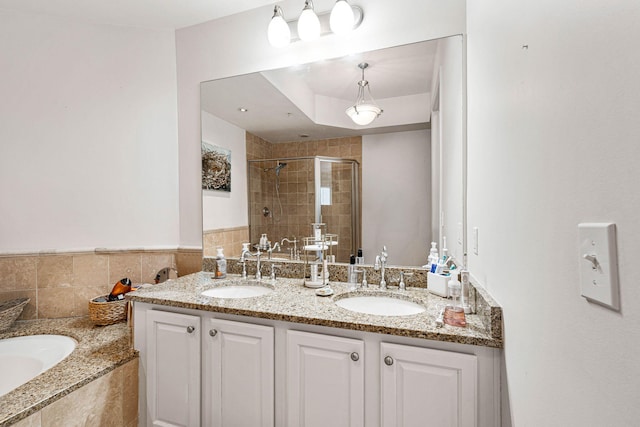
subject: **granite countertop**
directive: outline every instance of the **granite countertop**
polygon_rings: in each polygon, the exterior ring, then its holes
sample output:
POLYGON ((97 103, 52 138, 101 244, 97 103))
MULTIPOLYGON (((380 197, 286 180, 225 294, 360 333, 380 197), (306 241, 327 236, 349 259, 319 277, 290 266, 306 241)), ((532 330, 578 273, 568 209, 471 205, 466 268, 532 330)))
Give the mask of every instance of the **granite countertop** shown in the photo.
POLYGON ((75 318, 17 321, 10 329, 0 334, 0 339, 29 335, 48 334, 65 335, 74 338, 77 342, 77 346, 69 356, 58 364, 23 385, 0 397, 0 427, 11 425, 88 383, 137 357, 137 352, 132 348, 130 327, 124 322, 107 326, 96 326, 85 316, 75 318))
POLYGON ((405 291, 394 290, 380 291, 374 285, 368 290, 359 290, 354 292, 370 295, 393 295, 419 303, 428 309, 423 313, 406 316, 384 316, 356 313, 337 306, 334 300, 345 297, 349 291, 347 283, 330 282, 334 295, 326 297, 317 296, 314 289, 304 287, 302 279, 280 278, 274 283, 264 278, 261 285, 272 287, 274 291, 266 295, 248 298, 224 299, 203 296, 200 292, 216 287, 238 283, 240 276, 229 275, 227 279, 213 279, 210 272, 199 272, 157 285, 144 287, 126 295, 129 300, 154 304, 300 323, 441 341, 498 348, 502 348, 502 313, 500 308, 483 290, 475 290, 477 314, 467 315, 467 326, 463 328, 446 325, 440 328, 436 327, 435 320, 441 307, 445 305, 447 300, 432 294, 423 288, 409 288, 405 291))

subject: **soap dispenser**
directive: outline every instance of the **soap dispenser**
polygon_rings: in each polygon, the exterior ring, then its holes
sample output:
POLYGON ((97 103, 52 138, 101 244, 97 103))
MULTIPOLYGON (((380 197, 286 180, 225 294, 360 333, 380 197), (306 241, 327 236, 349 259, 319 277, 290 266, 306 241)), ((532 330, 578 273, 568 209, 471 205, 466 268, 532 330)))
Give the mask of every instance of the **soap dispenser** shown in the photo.
POLYGON ((433 264, 437 265, 439 258, 437 247, 437 243, 435 242, 431 242, 431 247, 430 252, 428 258, 428 262, 427 266, 430 271, 433 264))
POLYGON ((457 271, 452 271, 450 280, 448 284, 449 292, 452 298, 451 303, 446 306, 443 318, 444 323, 453 326, 466 327, 466 321, 465 312, 460 301, 461 291, 461 285, 458 279, 457 271))
POLYGON ((216 265, 217 265, 215 277, 217 279, 221 279, 226 278, 227 272, 227 262, 223 253, 223 247, 217 247, 216 265))

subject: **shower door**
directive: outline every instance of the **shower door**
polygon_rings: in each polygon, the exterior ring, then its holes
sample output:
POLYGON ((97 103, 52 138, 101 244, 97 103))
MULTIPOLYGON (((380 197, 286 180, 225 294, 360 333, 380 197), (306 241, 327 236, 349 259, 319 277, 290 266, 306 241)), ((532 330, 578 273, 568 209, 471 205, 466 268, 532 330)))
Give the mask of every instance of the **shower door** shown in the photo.
POLYGON ((258 243, 262 234, 266 234, 273 245, 285 238, 296 238, 301 243, 302 238, 312 235, 312 223, 320 222, 326 224, 326 232, 338 235, 338 244, 334 252, 337 262, 348 262, 350 254, 355 253, 360 243, 360 214, 358 164, 355 160, 323 157, 292 158, 248 160, 248 196, 250 239, 252 244, 258 243))
POLYGON ((325 223, 327 232, 338 236, 338 243, 335 253, 337 262, 349 262, 350 255, 356 253, 360 240, 359 186, 358 173, 358 163, 352 160, 316 157, 314 162, 315 180, 315 217, 317 222, 325 223))

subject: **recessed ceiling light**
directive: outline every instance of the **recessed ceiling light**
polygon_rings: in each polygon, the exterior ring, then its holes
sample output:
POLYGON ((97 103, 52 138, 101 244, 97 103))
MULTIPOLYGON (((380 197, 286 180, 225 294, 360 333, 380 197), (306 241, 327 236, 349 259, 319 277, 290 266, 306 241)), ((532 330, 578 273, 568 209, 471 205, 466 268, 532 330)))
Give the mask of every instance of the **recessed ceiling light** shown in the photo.
POLYGON ((248 112, 248 109, 243 107, 241 107, 237 109, 239 110, 237 111, 244 112, 248 112))

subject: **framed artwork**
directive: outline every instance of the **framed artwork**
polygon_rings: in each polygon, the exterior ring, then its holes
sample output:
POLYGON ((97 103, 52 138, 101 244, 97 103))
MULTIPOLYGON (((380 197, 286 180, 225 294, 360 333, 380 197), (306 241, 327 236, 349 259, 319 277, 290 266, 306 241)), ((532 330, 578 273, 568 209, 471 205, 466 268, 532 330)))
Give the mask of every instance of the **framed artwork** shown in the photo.
POLYGON ((231 192, 231 150, 216 146, 202 141, 202 146, 201 150, 202 158, 202 190, 213 190, 231 192))

